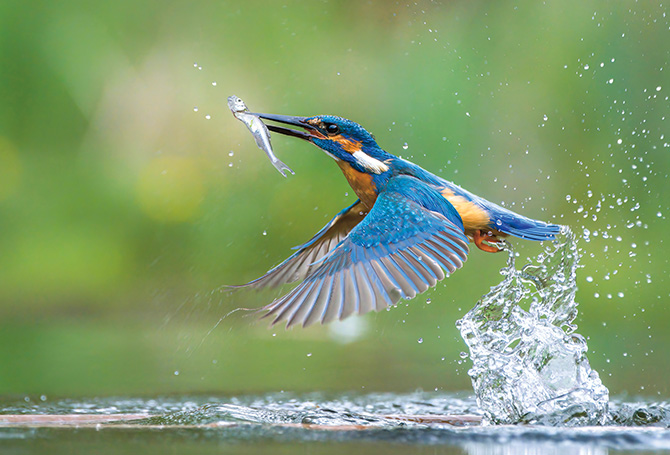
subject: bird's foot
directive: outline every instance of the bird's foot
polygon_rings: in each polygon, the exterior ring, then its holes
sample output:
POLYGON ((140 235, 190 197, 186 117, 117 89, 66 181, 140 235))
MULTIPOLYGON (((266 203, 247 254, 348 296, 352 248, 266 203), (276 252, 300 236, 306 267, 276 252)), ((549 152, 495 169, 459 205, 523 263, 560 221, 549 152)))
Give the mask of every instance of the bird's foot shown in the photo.
POLYGON ((476 230, 473 236, 474 242, 477 247, 483 251, 491 253, 496 253, 502 251, 503 247, 503 240, 497 238, 493 233, 489 232, 485 232, 481 230, 476 230))

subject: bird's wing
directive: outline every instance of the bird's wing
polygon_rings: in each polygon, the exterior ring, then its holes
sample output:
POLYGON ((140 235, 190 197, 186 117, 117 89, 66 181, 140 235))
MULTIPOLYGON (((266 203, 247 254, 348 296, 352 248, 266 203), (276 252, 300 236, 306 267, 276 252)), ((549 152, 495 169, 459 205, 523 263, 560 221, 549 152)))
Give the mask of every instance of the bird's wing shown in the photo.
POLYGON ((237 286, 231 288, 250 287, 258 289, 266 287, 276 287, 302 280, 314 270, 314 263, 326 255, 347 236, 352 229, 361 222, 368 212, 364 205, 358 200, 352 205, 339 212, 336 216, 306 243, 296 247, 297 251, 284 261, 270 270, 263 276, 243 285, 237 286))
MULTIPOLYGON (((468 242, 462 227, 442 214, 428 209, 421 204, 398 192, 387 191, 381 193, 367 217, 351 230, 349 234, 337 247, 321 260, 316 269, 306 277, 302 283, 287 294, 263 308, 269 312, 263 317, 273 317, 273 324, 286 320, 287 327, 298 324, 307 326, 315 322, 327 323, 335 319, 343 319, 354 313, 363 314, 372 310, 378 311, 396 303, 402 298, 409 299, 428 289, 463 265, 469 251, 468 242)), ((449 205, 446 211, 447 215, 456 209, 449 205)))

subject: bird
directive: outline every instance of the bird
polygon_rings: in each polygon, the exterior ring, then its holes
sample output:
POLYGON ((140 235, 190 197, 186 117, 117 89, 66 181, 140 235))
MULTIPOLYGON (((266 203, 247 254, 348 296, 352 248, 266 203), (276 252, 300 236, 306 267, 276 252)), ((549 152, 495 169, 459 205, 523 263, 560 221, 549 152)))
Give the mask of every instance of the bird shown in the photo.
POLYGON ((270 131, 304 140, 315 145, 336 162, 357 197, 355 202, 338 213, 308 241, 297 247, 295 253, 257 279, 232 288, 277 288, 287 284, 299 282, 293 289, 261 308, 264 318, 272 318, 271 326, 284 321, 287 328, 298 325, 305 327, 318 322, 323 324, 372 311, 379 311, 416 297, 462 267, 468 256, 470 242, 483 252, 494 253, 502 250, 505 237, 510 236, 533 241, 553 240, 561 231, 561 226, 525 217, 476 195, 438 176, 407 160, 389 153, 379 146, 374 136, 356 122, 332 114, 307 117, 254 113, 260 119, 279 124, 266 124, 270 131))

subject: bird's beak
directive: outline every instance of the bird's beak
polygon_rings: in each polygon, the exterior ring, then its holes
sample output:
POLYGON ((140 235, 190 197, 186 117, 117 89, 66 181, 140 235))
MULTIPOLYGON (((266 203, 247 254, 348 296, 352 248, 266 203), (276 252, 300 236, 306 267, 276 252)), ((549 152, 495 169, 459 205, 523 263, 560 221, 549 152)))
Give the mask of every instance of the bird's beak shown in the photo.
POLYGON ((251 115, 257 116, 262 119, 299 127, 308 131, 301 131, 274 125, 266 125, 270 131, 286 135, 300 138, 311 142, 312 138, 320 137, 315 134, 317 131, 313 126, 306 122, 306 117, 287 116, 281 115, 258 113, 251 113, 251 115))

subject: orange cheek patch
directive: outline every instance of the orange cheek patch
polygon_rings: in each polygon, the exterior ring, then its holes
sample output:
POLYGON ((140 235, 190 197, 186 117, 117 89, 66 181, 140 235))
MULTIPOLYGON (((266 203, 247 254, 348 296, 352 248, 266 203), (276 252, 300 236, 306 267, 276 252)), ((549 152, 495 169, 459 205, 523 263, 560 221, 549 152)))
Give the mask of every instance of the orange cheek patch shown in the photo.
POLYGON ((336 136, 332 136, 330 139, 335 141, 339 143, 342 149, 352 154, 355 152, 362 150, 362 146, 361 142, 345 138, 341 134, 336 136))

